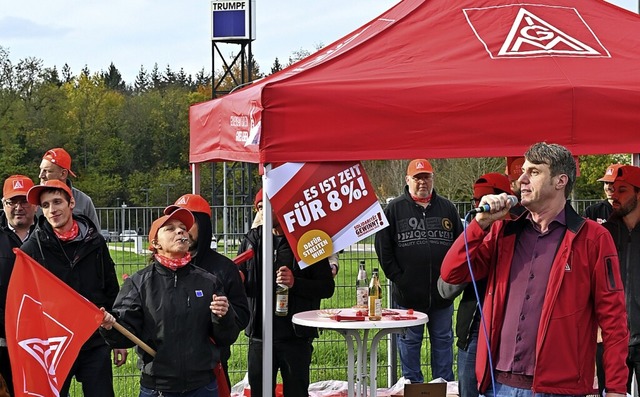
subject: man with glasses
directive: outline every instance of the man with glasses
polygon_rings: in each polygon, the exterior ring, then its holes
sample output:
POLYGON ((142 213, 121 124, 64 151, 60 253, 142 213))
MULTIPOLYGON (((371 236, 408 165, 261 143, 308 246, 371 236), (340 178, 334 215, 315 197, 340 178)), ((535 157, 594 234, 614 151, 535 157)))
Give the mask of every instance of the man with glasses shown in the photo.
MULTIPOLYGON (((425 159, 417 159, 410 162, 405 179, 406 183, 404 194, 391 201, 384 210, 390 225, 376 234, 375 247, 380 264, 387 278, 392 281, 392 295, 395 308, 411 308, 428 314, 429 320, 427 326, 430 338, 432 377, 450 381, 454 379, 453 368, 453 333, 452 329, 453 301, 440 296, 437 286, 442 261, 449 248, 462 231, 462 225, 457 209, 451 201, 437 195, 434 189, 434 174, 431 164, 425 159)), ((403 376, 413 383, 423 383, 424 377, 421 368, 421 350, 424 333, 424 325, 408 328, 406 334, 397 336, 403 376)))
POLYGON ((28 191, 34 184, 31 179, 23 175, 12 175, 5 180, 3 186, 2 209, 0 213, 0 373, 5 379, 10 395, 14 395, 13 390, 11 370, 6 342, 5 323, 5 308, 8 284, 13 268, 15 257, 12 249, 20 247, 34 229, 36 206, 28 203, 26 197, 28 191))

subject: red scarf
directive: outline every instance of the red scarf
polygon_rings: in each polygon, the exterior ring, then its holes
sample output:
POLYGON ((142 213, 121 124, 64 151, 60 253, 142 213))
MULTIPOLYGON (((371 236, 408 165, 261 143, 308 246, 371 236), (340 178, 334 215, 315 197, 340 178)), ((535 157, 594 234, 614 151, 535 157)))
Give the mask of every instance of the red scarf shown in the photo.
POLYGON ((162 265, 174 271, 187 265, 191 260, 191 256, 188 252, 184 257, 175 259, 169 258, 156 253, 154 256, 155 260, 162 265))
POLYGON ((411 198, 416 202, 425 203, 429 203, 431 199, 432 195, 430 194, 428 197, 424 198, 418 197, 412 194, 411 193, 411 198))
POLYGON ((57 237, 62 241, 70 241, 74 239, 78 236, 79 232, 79 228, 78 223, 74 220, 72 220, 72 226, 70 230, 66 232, 61 233, 54 229, 54 232, 57 237))

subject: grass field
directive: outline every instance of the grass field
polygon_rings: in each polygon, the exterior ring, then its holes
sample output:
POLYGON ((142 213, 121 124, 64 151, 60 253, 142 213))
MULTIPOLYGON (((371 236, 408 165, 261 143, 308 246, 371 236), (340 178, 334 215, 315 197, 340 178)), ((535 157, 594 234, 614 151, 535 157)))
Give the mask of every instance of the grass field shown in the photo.
MULTIPOLYGON (((335 280, 336 288, 333 297, 322 301, 322 308, 339 308, 350 307, 355 304, 355 283, 359 260, 365 260, 367 273, 370 278, 373 267, 378 267, 378 262, 369 242, 365 241, 355 246, 353 251, 346 251, 340 255, 340 271, 335 280)), ((347 380, 347 348, 343 337, 334 331, 324 330, 314 344, 314 353, 310 372, 311 382, 326 380, 347 380)), ((136 366, 137 356, 131 348, 126 364, 118 368, 114 368, 114 385, 116 397, 137 396, 139 391, 139 371, 136 366)), ((121 283, 123 274, 132 274, 146 265, 149 255, 138 255, 128 250, 133 247, 133 243, 117 243, 112 245, 111 255, 117 266, 116 270, 121 283)), ((245 375, 247 366, 247 339, 242 332, 237 341, 232 347, 232 355, 229 363, 231 383, 235 384, 241 381, 245 375)), ((387 371, 389 367, 387 356, 388 343, 381 343, 378 352, 378 387, 387 387, 387 371)), ((423 343, 423 370, 426 379, 430 379, 428 343, 423 343)), ((76 397, 83 395, 79 384, 74 384, 70 395, 76 397)), ((386 293, 387 282, 381 270, 381 283, 386 293)), ((401 373, 397 372, 397 378, 401 373)))

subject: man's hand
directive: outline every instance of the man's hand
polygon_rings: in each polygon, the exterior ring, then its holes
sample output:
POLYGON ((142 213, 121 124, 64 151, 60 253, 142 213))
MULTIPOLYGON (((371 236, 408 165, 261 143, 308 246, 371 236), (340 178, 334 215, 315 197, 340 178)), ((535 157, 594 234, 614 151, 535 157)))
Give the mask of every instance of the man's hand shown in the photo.
POLYGON ((276 282, 277 284, 281 284, 287 286, 288 288, 292 288, 294 284, 295 280, 292 272, 288 267, 284 266, 283 266, 278 269, 277 273, 276 282))
POLYGON ((498 195, 487 195, 483 196, 480 202, 480 207, 487 203, 491 209, 486 212, 480 212, 476 214, 475 219, 482 228, 483 230, 487 230, 495 221, 503 219, 507 214, 510 208, 510 204, 506 192, 498 195))
POLYGON ((113 349, 113 362, 116 367, 118 367, 126 363, 127 358, 128 354, 128 350, 126 349, 113 349))

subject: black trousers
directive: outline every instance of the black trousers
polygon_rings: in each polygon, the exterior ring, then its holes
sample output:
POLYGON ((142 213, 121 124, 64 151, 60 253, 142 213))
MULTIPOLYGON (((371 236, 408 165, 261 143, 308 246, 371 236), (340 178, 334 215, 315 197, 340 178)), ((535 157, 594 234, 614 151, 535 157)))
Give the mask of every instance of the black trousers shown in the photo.
MULTIPOLYGON (((312 340, 304 338, 289 339, 291 340, 273 342, 273 371, 272 383, 275 389, 277 371, 280 370, 283 382, 283 393, 284 397, 307 397, 310 380, 309 371, 313 349, 312 340)), ((250 339, 249 343, 248 360, 248 376, 251 389, 251 396, 258 397, 262 395, 263 375, 262 356, 262 341, 254 339, 250 339)), ((275 397, 275 390, 271 395, 275 397)))
POLYGON ((114 397, 112 368, 111 355, 112 348, 106 345, 87 350, 81 350, 71 369, 69 374, 60 392, 60 397, 67 397, 73 376, 75 376, 77 381, 81 383, 84 397, 114 397))
POLYGON ((13 389, 13 382, 10 361, 9 362, 8 348, 3 345, 0 349, 0 373, 4 379, 7 385, 10 395, 13 396, 15 395, 13 389))

